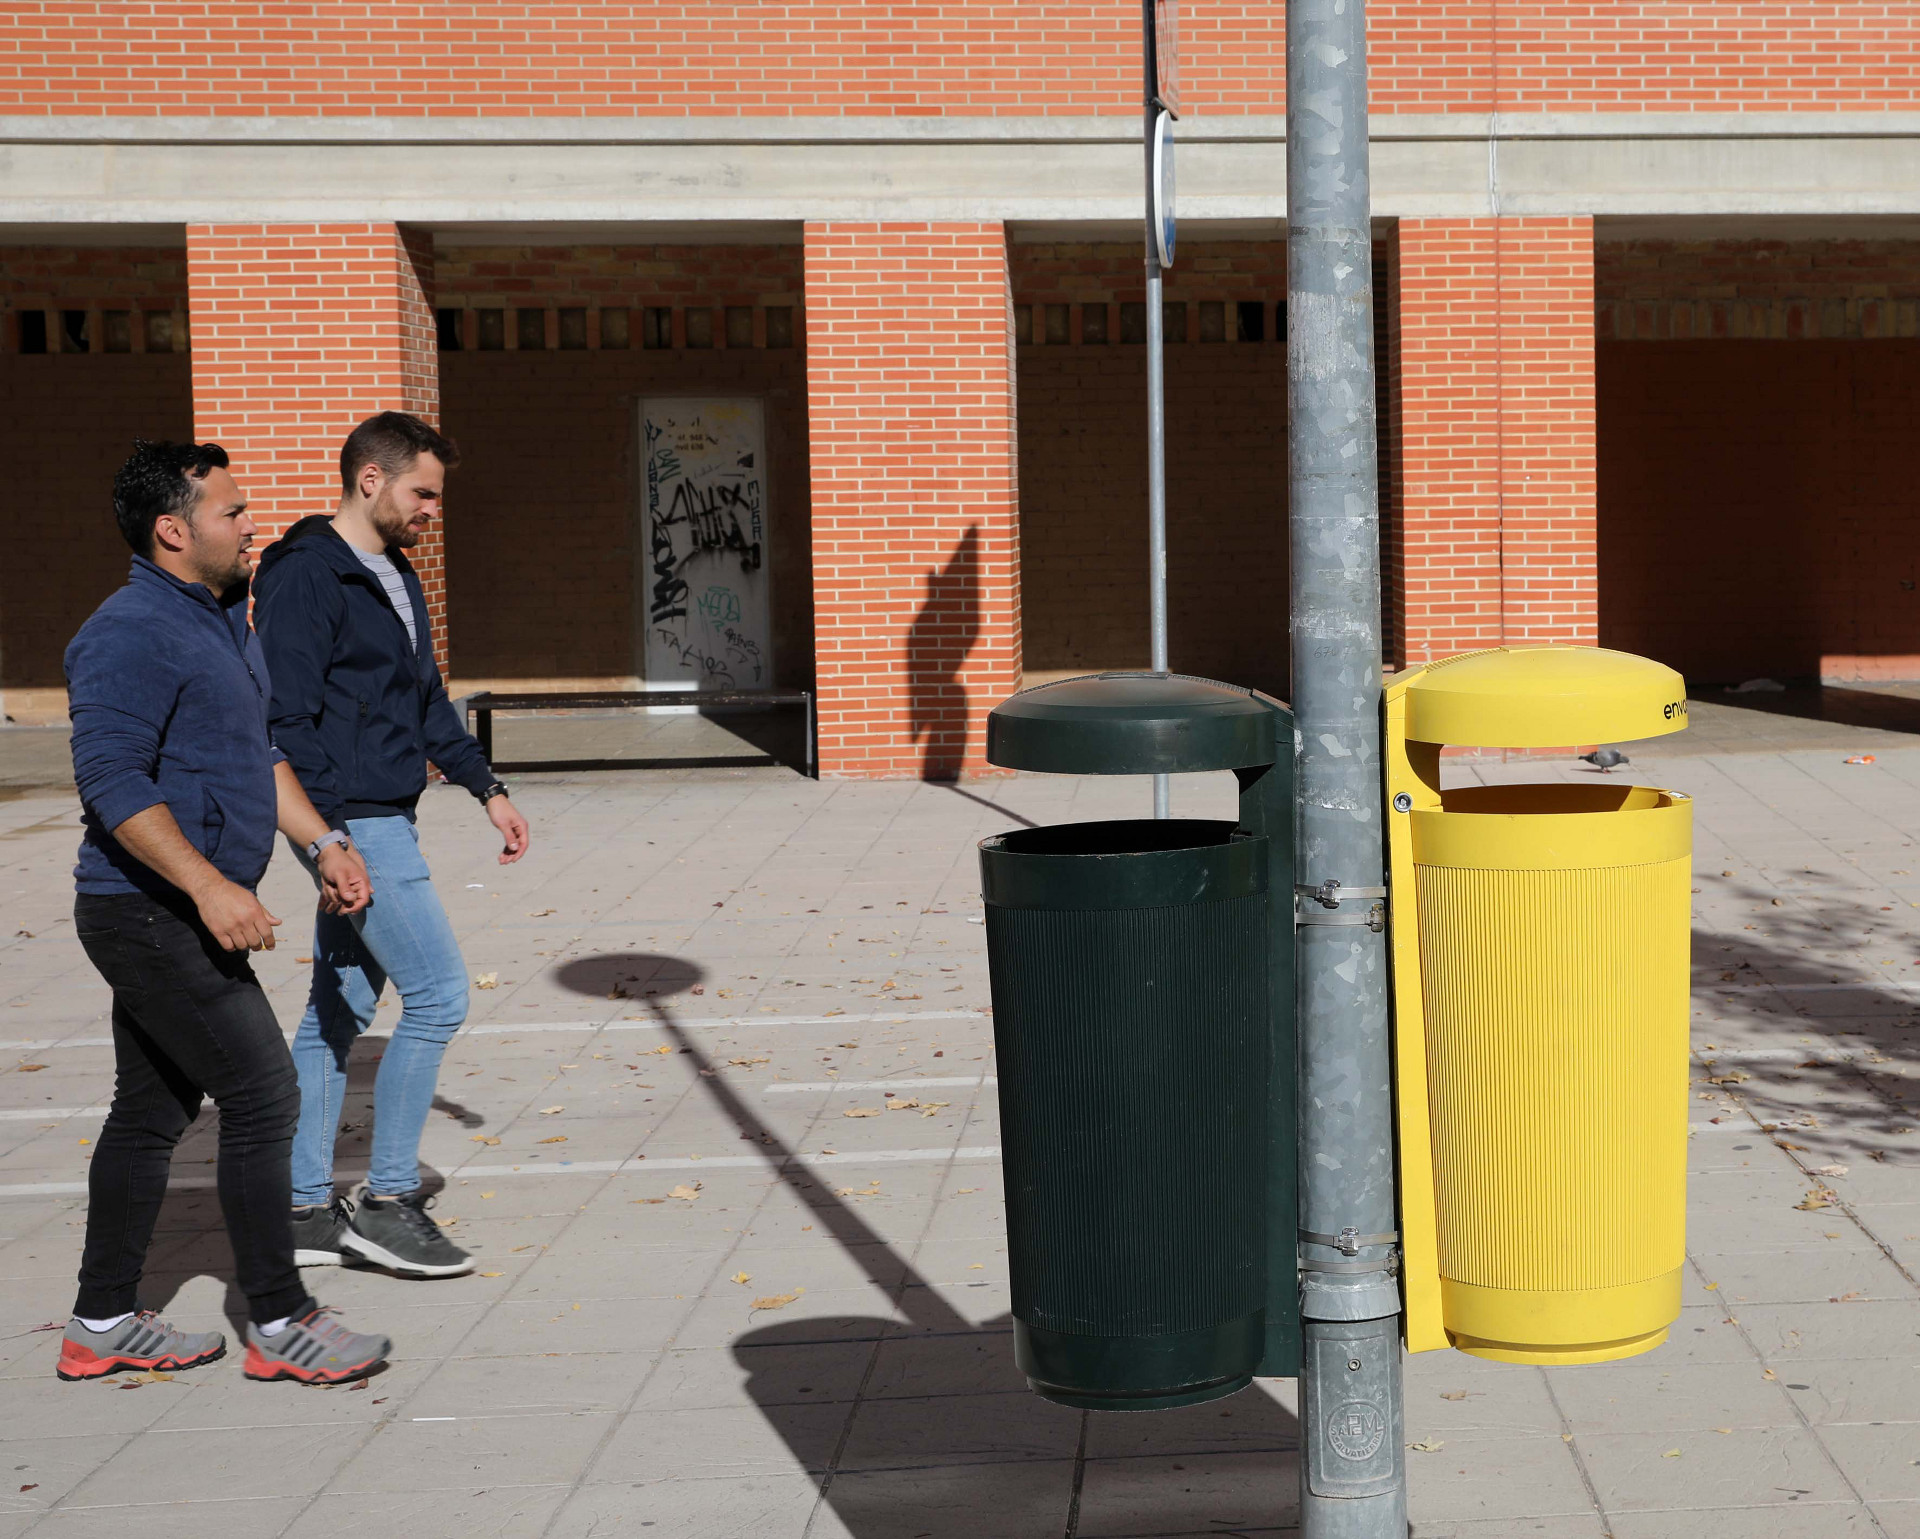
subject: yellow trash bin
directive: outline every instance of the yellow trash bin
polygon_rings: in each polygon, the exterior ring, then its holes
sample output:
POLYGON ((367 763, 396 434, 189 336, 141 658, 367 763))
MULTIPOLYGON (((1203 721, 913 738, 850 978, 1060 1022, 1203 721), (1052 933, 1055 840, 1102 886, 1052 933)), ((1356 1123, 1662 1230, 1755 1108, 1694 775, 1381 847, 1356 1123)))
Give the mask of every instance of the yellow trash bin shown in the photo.
POLYGON ((1671 668, 1623 653, 1572 647, 1516 647, 1464 655, 1403 674, 1387 687, 1385 744, 1392 884, 1403 1277, 1409 1350, 1452 1346, 1481 1357, 1524 1363, 1582 1363, 1632 1356, 1661 1344, 1679 1311, 1684 1241, 1692 807, 1684 795, 1598 774, 1591 781, 1439 790, 1440 746, 1532 748, 1629 741, 1678 730, 1686 724, 1684 681, 1671 668))

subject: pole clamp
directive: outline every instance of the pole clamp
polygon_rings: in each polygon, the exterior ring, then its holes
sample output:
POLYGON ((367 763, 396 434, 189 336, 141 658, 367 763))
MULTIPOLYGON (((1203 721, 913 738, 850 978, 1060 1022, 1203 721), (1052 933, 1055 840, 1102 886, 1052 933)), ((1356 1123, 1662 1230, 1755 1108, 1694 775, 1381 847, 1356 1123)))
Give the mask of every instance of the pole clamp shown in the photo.
POLYGON ((1361 1247, 1396 1243, 1400 1237, 1397 1231, 1378 1234, 1362 1234, 1354 1227, 1346 1226, 1335 1235, 1298 1229, 1298 1239, 1330 1247, 1349 1257, 1356 1256, 1361 1247))
POLYGON ((1354 1275, 1355 1274, 1382 1273, 1391 1276, 1398 1276, 1400 1269, 1400 1258, 1397 1250, 1378 1260, 1335 1262, 1321 1262, 1302 1259, 1297 1264, 1299 1272, 1354 1275))
POLYGON ((1364 926, 1374 933, 1382 933, 1386 928, 1386 907, 1387 887, 1345 887, 1336 879, 1331 878, 1318 886, 1295 884, 1295 925, 1347 926, 1364 926), (1352 913, 1337 912, 1344 901, 1369 900, 1364 911, 1352 913), (1321 912, 1316 912, 1309 904, 1318 905, 1321 912))

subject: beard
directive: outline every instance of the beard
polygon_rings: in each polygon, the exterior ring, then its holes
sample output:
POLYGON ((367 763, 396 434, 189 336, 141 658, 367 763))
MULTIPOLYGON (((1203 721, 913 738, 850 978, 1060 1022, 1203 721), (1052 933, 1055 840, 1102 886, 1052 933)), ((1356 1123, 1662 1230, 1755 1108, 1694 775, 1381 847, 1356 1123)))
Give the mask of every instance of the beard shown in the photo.
POLYGON ((420 533, 410 527, 410 518, 398 510, 389 488, 383 486, 368 513, 369 522, 388 546, 409 550, 418 544, 420 533))

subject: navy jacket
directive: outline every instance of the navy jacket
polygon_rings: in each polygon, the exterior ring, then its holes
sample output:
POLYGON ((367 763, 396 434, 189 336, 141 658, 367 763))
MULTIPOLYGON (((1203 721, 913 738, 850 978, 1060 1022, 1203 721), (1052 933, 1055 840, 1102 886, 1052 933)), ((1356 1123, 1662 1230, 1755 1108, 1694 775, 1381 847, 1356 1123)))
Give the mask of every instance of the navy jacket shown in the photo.
POLYGON ((416 656, 403 622, 379 583, 324 515, 301 519, 264 554, 254 583, 256 623, 272 673, 271 732, 317 810, 336 829, 352 818, 412 814, 427 781, 428 757, 451 780, 479 797, 493 781, 492 770, 448 698, 434 658, 427 609, 418 577, 400 549, 385 552, 404 578, 420 643, 416 656))
POLYGON ((84 835, 74 876, 81 894, 172 893, 172 885, 117 844, 110 830, 150 806, 165 802, 187 840, 227 878, 252 890, 268 868, 277 821, 274 763, 279 759, 268 734, 269 675, 259 640, 248 627, 245 583, 217 599, 204 585, 179 580, 144 558, 134 557, 128 583, 107 599, 80 629, 65 653, 74 773, 83 805, 84 835))

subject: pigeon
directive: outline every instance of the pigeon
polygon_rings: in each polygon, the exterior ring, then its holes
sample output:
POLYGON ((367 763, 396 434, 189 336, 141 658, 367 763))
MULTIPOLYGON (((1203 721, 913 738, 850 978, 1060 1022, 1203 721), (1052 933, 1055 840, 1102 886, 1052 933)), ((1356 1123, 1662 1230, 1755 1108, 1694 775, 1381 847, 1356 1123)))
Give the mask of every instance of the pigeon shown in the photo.
POLYGON ((1629 758, 1618 750, 1610 747, 1602 747, 1590 753, 1579 756, 1581 760, 1594 766, 1604 773, 1609 772, 1616 767, 1630 763, 1629 758))

